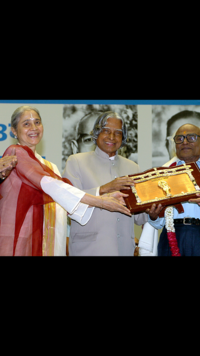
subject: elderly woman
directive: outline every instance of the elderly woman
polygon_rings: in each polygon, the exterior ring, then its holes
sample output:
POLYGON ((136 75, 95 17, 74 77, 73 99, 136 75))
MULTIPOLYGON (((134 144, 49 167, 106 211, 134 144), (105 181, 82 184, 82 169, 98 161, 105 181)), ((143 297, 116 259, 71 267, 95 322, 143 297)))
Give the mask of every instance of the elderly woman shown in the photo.
POLYGON ((118 211, 130 215, 129 211, 124 205, 123 198, 124 194, 116 192, 111 196, 95 197, 80 190, 72 186, 70 181, 66 179, 62 179, 58 170, 55 165, 43 159, 36 151, 36 147, 42 138, 43 134, 43 127, 40 115, 38 110, 29 106, 23 106, 16 109, 11 118, 11 129, 13 133, 18 140, 18 144, 11 146, 5 151, 4 156, 12 152, 15 147, 18 162, 16 166, 5 181, 1 185, 0 216, 1 221, 0 228, 0 255, 40 256, 45 255, 66 255, 66 211, 70 212, 70 217, 82 224, 86 224, 93 213, 94 207, 98 207, 112 211, 118 211))

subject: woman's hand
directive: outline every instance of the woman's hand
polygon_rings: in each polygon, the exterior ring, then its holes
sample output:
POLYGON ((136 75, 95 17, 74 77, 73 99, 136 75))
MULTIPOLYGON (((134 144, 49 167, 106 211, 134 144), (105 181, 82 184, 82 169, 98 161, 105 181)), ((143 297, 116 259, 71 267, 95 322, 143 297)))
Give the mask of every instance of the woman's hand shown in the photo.
POLYGON ((115 191, 115 192, 107 194, 103 194, 105 195, 101 196, 102 206, 99 208, 101 208, 111 211, 111 212, 116 211, 123 213, 129 216, 132 216, 129 209, 127 208, 123 198, 128 196, 128 194, 125 194, 118 191, 115 191))
POLYGON ((118 200, 121 204, 126 205, 125 200, 124 202, 124 197, 128 197, 128 194, 121 193, 120 191, 117 191, 110 193, 102 195, 105 197, 105 196, 109 197, 107 196, 113 197, 118 200))
POLYGON ((10 173, 12 169, 16 166, 17 162, 17 158, 15 154, 16 154, 15 149, 12 149, 12 154, 10 156, 8 155, 5 156, 0 159, 0 178, 3 179, 7 177, 10 173))
POLYGON ((108 210, 112 212, 115 211, 126 214, 126 215, 131 216, 130 210, 125 206, 125 203, 123 198, 128 196, 128 194, 125 194, 118 191, 119 192, 108 193, 110 194, 105 194, 101 196, 94 196, 86 193, 82 198, 80 201, 85 204, 89 205, 91 207, 99 207, 97 208, 108 210))

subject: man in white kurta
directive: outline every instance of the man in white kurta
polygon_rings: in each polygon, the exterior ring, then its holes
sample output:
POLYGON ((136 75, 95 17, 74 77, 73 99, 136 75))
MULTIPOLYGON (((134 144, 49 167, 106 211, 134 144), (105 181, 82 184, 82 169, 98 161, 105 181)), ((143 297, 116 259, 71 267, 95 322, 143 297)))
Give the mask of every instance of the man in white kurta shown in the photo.
MULTIPOLYGON (((134 222, 139 225, 144 224, 147 220, 147 214, 140 214, 130 217, 120 213, 114 212, 110 212, 96 208, 89 222, 84 227, 75 221, 71 221, 70 235, 69 240, 69 255, 82 256, 133 256, 135 246, 134 239, 134 222)), ((67 161, 65 169, 63 173, 63 177, 68 178, 74 186, 92 195, 98 195, 101 186, 114 180, 119 177, 137 173, 140 167, 135 163, 117 154, 117 152, 113 155, 109 154, 110 145, 106 153, 103 145, 99 148, 97 139, 97 146, 95 151, 80 153, 70 156, 67 161)), ((108 119, 106 126, 112 126, 108 119)), ((113 142, 110 138, 106 141, 113 142)))

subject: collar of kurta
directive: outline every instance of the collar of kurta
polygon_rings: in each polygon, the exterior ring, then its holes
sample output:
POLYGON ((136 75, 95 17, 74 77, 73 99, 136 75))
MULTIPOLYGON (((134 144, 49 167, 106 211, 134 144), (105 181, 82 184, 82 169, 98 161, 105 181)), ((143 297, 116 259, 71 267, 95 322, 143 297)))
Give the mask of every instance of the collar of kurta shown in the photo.
MULTIPOLYGON (((108 154, 100 149, 97 145, 95 151, 95 153, 96 155, 104 159, 109 160, 110 158, 108 154)), ((114 160, 118 159, 118 153, 117 151, 115 157, 114 155, 114 160)))

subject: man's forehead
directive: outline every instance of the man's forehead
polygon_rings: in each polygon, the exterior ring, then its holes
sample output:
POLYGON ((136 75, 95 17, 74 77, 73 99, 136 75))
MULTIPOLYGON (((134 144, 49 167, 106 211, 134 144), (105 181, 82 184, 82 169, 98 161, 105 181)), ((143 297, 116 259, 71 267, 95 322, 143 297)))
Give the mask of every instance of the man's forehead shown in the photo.
POLYGON ((107 128, 108 126, 115 127, 117 129, 121 129, 122 127, 122 121, 120 119, 113 117, 108 117, 106 123, 107 128))
POLYGON ((196 126, 200 126, 200 119, 195 117, 190 116, 192 117, 181 118, 177 119, 177 120, 170 124, 169 129, 169 134, 171 135, 175 132, 182 126, 186 124, 192 124, 196 126))
MULTIPOLYGON (((113 128, 114 127, 111 127, 108 125, 107 124, 104 128, 104 129, 108 129, 112 130, 113 128)), ((115 132, 116 131, 122 131, 122 129, 116 128, 117 129, 114 128, 115 132)))
POLYGON ((181 127, 178 129, 176 134, 180 134, 178 135, 182 134, 185 135, 189 133, 193 133, 198 134, 200 133, 200 129, 198 127, 191 125, 183 125, 185 126, 181 127))

